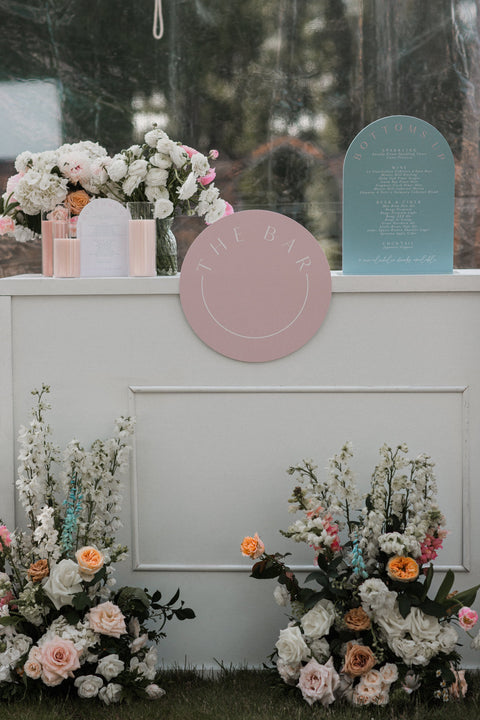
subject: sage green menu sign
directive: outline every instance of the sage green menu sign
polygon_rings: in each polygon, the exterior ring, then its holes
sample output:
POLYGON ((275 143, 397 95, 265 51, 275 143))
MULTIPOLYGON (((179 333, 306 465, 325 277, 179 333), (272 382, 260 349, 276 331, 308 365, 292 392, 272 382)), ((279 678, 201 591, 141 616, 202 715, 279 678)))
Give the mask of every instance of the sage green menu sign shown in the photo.
POLYGON ((434 127, 421 119, 399 115, 380 119, 367 126, 354 139, 347 151, 344 163, 343 186, 343 273, 348 274, 418 274, 451 273, 453 269, 454 175, 453 155, 443 135, 434 127))

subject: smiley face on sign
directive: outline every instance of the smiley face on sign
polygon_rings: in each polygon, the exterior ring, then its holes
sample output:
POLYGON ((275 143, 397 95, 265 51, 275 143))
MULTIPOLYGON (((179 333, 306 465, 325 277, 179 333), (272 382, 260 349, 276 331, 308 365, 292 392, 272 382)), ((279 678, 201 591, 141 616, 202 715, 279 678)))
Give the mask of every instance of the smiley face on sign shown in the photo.
POLYGON ((288 217, 270 211, 248 210, 227 217, 206 228, 191 245, 182 266, 180 281, 180 295, 182 307, 188 322, 196 334, 208 345, 218 352, 231 358, 252 362, 273 360, 289 354, 300 348, 317 332, 325 317, 331 298, 331 276, 327 260, 316 239, 301 225, 288 217))

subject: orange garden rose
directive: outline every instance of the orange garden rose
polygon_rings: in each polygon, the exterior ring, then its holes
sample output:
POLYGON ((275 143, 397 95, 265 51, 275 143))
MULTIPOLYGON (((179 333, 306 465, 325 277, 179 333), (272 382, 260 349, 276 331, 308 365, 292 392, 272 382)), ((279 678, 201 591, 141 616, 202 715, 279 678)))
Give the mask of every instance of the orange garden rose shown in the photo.
POLYGON ((376 659, 372 651, 369 647, 352 643, 348 643, 343 666, 342 672, 354 677, 363 675, 367 673, 373 668, 376 663, 376 659))
POLYGON ((265 549, 264 543, 262 542, 257 533, 255 533, 254 537, 245 537, 241 545, 241 551, 244 556, 249 557, 253 559, 258 559, 263 553, 265 549))
POLYGON ((78 190, 69 193, 66 198, 66 203, 70 210, 72 215, 76 215, 80 214, 81 210, 90 202, 90 196, 83 190, 78 190))
POLYGON ((419 574, 419 565, 413 558, 406 556, 395 556, 390 559, 387 564, 387 573, 391 579, 403 582, 415 581, 419 574))
POLYGON ((31 564, 27 572, 29 578, 33 583, 41 581, 45 577, 49 576, 49 570, 48 561, 45 559, 41 559, 31 564))
POLYGON ((371 625, 371 622, 369 617, 362 607, 352 608, 352 609, 348 611, 344 617, 344 621, 346 625, 349 629, 353 631, 358 632, 369 629, 371 625))
POLYGON ((76 559, 79 567, 80 572, 83 578, 91 579, 104 565, 104 556, 98 549, 92 546, 86 546, 79 549, 75 554, 76 559))

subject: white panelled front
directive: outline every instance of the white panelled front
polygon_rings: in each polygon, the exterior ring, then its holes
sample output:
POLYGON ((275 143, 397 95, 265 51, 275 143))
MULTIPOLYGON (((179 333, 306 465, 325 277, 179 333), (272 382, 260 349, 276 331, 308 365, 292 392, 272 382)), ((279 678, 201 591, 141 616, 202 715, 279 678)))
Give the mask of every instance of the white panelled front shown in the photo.
MULTIPOLYGON (((354 468, 362 488, 367 486, 381 444, 407 442, 412 453, 427 452, 435 459, 440 498, 451 531, 438 565, 456 567, 458 588, 475 584, 480 578, 479 525, 468 518, 480 505, 477 471, 480 461, 480 274, 466 271, 451 277, 362 278, 333 276, 333 298, 327 318, 315 337, 295 354, 270 363, 248 364, 222 357, 201 342, 186 323, 180 304, 177 278, 65 281, 40 278, 10 278, 0 281, 2 403, 0 417, 0 454, 4 463, 0 480, 3 502, 0 518, 10 519, 13 505, 13 438, 20 424, 27 422, 32 389, 45 382, 52 386, 50 419, 59 445, 77 436, 84 444, 111 432, 113 417, 131 412, 138 418, 131 476, 126 478, 123 540, 132 547, 131 561, 119 570, 119 581, 160 588, 166 596, 180 586, 184 600, 198 612, 196 621, 171 624, 159 651, 165 663, 212 665, 215 659, 230 663, 261 663, 271 651, 285 614, 272 602, 274 583, 248 578, 249 563, 239 553, 242 536, 258 531, 271 550, 292 550, 292 564, 306 568, 312 560, 306 548, 286 543, 277 532, 292 520, 286 506, 293 484, 286 467, 311 457, 321 469, 346 440, 354 442, 354 468)), ((478 656, 465 649, 465 664, 478 664, 478 656)))

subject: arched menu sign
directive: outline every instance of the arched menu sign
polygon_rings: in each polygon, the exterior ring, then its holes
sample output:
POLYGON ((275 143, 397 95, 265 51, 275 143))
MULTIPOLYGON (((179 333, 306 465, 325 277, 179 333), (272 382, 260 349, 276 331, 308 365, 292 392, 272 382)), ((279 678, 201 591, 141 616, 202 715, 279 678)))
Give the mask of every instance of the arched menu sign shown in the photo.
POLYGON ((416 274, 451 273, 453 268, 454 162, 452 153, 445 139, 437 129, 423 120, 408 116, 392 116, 377 120, 362 130, 351 143, 345 156, 343 182, 343 272, 347 274, 416 274))
POLYGON ((209 346, 225 356, 239 360, 253 362, 269 361, 288 355, 301 347, 317 332, 327 313, 331 295, 331 276, 327 259, 315 238, 300 224, 289 218, 274 212, 258 210, 247 210, 226 217, 205 229, 196 239, 189 249, 182 265, 180 281, 180 295, 182 307, 188 322, 196 334, 209 346))

